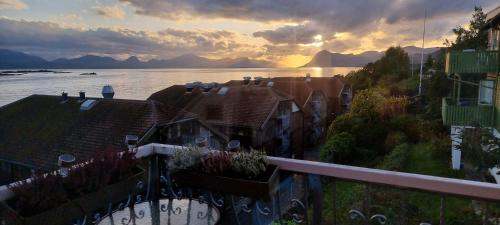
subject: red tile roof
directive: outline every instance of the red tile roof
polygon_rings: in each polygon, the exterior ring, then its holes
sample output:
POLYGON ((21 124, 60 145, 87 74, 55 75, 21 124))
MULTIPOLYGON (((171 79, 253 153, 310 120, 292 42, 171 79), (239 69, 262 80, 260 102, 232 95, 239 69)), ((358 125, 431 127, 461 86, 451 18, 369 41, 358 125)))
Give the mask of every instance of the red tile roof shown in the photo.
POLYGON ((194 119, 194 115, 165 105, 161 103, 153 101, 125 100, 115 99, 94 99, 98 101, 89 111, 81 111, 77 98, 70 98, 66 103, 61 103, 61 96, 54 96, 33 95, 0 108, 0 159, 16 162, 42 169, 54 169, 57 165, 57 159, 60 154, 67 153, 75 155, 78 161, 85 161, 92 157, 99 151, 107 147, 113 147, 120 150, 126 149, 124 142, 125 135, 136 135, 141 137, 156 124, 165 124, 184 119, 194 119))

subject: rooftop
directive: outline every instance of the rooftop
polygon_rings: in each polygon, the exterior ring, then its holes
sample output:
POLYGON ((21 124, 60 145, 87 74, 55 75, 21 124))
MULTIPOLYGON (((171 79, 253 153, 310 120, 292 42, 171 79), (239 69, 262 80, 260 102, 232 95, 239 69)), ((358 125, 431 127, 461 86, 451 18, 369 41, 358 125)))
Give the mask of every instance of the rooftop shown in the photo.
POLYGON ((112 148, 121 149, 125 148, 124 139, 125 135, 135 135, 142 137, 156 125, 166 124, 183 119, 195 118, 194 115, 154 101, 127 100, 115 99, 93 99, 98 102, 89 110, 80 110, 81 102, 75 97, 69 97, 67 102, 61 103, 61 96, 33 95, 0 108, 0 159, 18 163, 44 170, 54 169, 57 165, 57 156, 66 153, 74 154, 78 160, 89 160, 96 152, 105 148, 112 148))

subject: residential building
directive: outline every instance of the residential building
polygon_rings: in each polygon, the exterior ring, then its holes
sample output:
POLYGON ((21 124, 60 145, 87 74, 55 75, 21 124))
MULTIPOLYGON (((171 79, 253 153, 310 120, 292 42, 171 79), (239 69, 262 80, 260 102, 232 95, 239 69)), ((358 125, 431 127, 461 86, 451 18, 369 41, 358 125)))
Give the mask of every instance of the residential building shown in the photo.
MULTIPOLYGON (((500 68, 499 46, 500 20, 500 7, 498 7, 487 14, 487 24, 485 28, 488 32, 488 48, 484 50, 469 49, 461 51, 454 51, 447 53, 445 70, 448 75, 453 81, 453 92, 450 98, 443 98, 442 107, 442 113, 443 123, 451 127, 452 149, 452 167, 458 170, 461 166, 461 152, 459 147, 462 142, 462 136, 465 130, 480 127, 485 127, 490 128, 493 133, 498 136, 500 128, 500 85, 498 85, 500 78, 499 74, 500 68), (472 77, 476 77, 480 81, 475 81, 472 77), (463 90, 469 89, 468 93, 463 90)), ((500 180, 497 175, 497 183, 500 180)))
POLYGON ((208 124, 232 140, 237 140, 245 148, 265 149, 268 155, 276 156, 302 158, 302 112, 291 96, 276 91, 269 87, 251 85, 237 86, 195 83, 197 84, 175 85, 151 95, 149 99, 173 105, 199 116, 200 120, 208 124))
POLYGON ((85 98, 42 95, 33 95, 7 105, 0 107, 0 168, 2 176, 0 182, 4 183, 16 178, 29 176, 32 171, 49 171, 58 167, 58 157, 63 154, 70 154, 76 157, 76 161, 85 161, 108 149, 126 149, 125 137, 129 135, 138 136, 138 144, 146 144, 150 142, 166 143, 180 145, 194 144, 195 138, 204 136, 212 148, 219 148, 227 143, 227 138, 219 133, 210 131, 209 125, 200 123, 195 115, 155 101, 128 100, 99 98, 85 98))

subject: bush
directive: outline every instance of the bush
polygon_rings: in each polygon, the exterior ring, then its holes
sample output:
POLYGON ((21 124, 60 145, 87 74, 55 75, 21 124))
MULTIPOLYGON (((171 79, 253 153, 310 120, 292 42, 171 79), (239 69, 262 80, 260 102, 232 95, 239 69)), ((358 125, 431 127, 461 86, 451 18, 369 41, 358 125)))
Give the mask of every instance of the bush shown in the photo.
POLYGON ((387 155, 379 166, 378 166, 380 169, 398 171, 402 171, 407 163, 409 158, 409 145, 406 143, 397 146, 393 149, 391 153, 387 155))
POLYGON ((325 162, 338 163, 347 163, 351 162, 354 158, 354 147, 355 139, 351 134, 346 132, 341 132, 343 133, 335 134, 328 139, 325 144, 321 147, 320 152, 320 156, 321 160, 325 162))
POLYGON ((367 90, 362 90, 357 93, 354 97, 352 104, 351 113, 355 116, 362 117, 360 118, 374 119, 379 118, 381 110, 384 104, 385 99, 382 94, 375 90, 369 89, 365 89, 367 90))
POLYGON ((397 146, 406 142, 407 142, 408 138, 405 133, 404 133, 400 131, 393 131, 388 134, 385 140, 384 145, 386 152, 390 152, 392 150, 397 146))
POLYGON ((268 163, 266 154, 263 152, 255 150, 251 150, 250 152, 239 152, 235 153, 232 157, 232 161, 231 161, 234 171, 241 175, 250 179, 255 178, 266 171, 268 163))

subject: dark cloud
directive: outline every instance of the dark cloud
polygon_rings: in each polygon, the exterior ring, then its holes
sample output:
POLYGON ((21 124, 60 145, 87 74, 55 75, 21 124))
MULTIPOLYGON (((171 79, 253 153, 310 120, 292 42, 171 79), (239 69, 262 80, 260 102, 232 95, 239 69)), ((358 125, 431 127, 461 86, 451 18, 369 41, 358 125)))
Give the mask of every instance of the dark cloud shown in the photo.
POLYGON ((126 29, 114 30, 101 28, 94 30, 84 30, 63 28, 54 23, 21 21, 0 18, 0 48, 6 48, 36 54, 51 59, 59 57, 72 57, 87 54, 114 55, 142 55, 156 57, 172 57, 187 53, 202 54, 211 54, 215 52, 231 52, 246 46, 233 39, 234 34, 227 31, 188 31, 171 29, 150 33, 142 31, 135 31, 126 29))
POLYGON ((314 37, 320 33, 319 30, 308 24, 307 25, 289 26, 284 26, 279 28, 275 30, 269 30, 261 31, 253 33, 253 37, 261 37, 274 44, 292 43, 299 44, 306 44, 315 42, 314 37))

